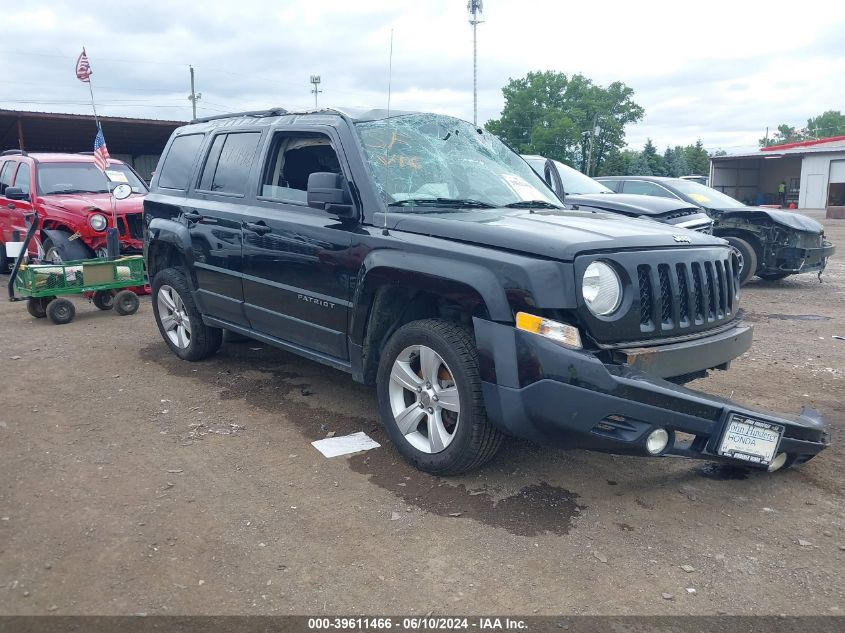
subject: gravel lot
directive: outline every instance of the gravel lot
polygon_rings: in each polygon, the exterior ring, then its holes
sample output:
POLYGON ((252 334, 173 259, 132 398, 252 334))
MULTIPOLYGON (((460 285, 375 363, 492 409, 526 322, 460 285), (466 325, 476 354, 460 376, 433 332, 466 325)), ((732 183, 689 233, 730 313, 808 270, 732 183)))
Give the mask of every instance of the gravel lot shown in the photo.
POLYGON ((511 440, 487 468, 462 478, 440 479, 413 470, 398 457, 375 419, 375 394, 343 374, 257 343, 228 344, 210 361, 192 365, 174 358, 158 335, 148 298, 132 318, 100 313, 80 299, 76 321, 61 327, 30 318, 23 303, 0 303, 0 403, 0 614, 272 614, 402 613, 627 614, 845 614, 845 358, 845 322, 845 221, 827 221, 828 234, 840 249, 820 285, 813 275, 747 285, 742 304, 756 327, 754 348, 731 367, 691 386, 791 414, 807 403, 820 409, 831 423, 833 446, 801 469, 773 475, 751 474, 680 459, 649 460, 578 451, 551 450, 511 440), (351 458, 324 459, 309 443, 317 438, 363 430, 384 446, 351 458))

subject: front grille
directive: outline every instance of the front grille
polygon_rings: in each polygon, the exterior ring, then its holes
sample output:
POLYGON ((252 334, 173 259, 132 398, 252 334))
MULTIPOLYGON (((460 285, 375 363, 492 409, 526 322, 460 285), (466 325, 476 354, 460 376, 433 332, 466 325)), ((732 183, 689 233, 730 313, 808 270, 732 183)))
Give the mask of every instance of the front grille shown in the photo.
POLYGON ((127 232, 130 239, 143 239, 143 218, 141 213, 129 214, 123 216, 123 222, 120 226, 120 235, 126 238, 127 232))
POLYGON ((729 318, 734 311, 735 289, 734 265, 731 258, 677 263, 673 266, 666 264, 642 264, 637 267, 640 302, 640 331, 651 332, 658 328, 662 331, 689 328, 694 325, 710 325, 729 318))

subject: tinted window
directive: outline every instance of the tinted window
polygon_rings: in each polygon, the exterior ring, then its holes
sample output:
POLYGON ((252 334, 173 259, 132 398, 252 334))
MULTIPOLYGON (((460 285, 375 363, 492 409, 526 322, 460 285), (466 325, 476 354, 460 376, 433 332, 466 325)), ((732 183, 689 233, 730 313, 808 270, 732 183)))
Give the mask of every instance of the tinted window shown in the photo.
POLYGON ((245 193, 246 184, 260 138, 260 132, 251 132, 247 133, 233 133, 216 137, 213 143, 200 180, 200 188, 209 191, 242 195, 245 193))
POLYGON ((337 156, 328 137, 317 134, 297 136, 278 134, 274 139, 265 167, 260 196, 284 202, 307 205, 307 181, 311 173, 322 172, 342 173, 337 156))
POLYGON ((203 139, 203 135, 199 134, 181 136, 175 138, 163 163, 158 183, 160 187, 187 190, 193 164, 203 139))
POLYGON ((10 185, 12 180, 13 167, 17 164, 13 161, 6 161, 2 168, 0 171, 0 193, 5 193, 5 189, 10 185))
POLYGON ((632 194, 649 195, 676 199, 676 196, 657 184, 645 181, 625 181, 623 192, 627 194, 632 194))
POLYGON ((18 169, 14 184, 14 186, 19 188, 26 194, 30 193, 31 179, 30 167, 27 164, 21 163, 18 169))

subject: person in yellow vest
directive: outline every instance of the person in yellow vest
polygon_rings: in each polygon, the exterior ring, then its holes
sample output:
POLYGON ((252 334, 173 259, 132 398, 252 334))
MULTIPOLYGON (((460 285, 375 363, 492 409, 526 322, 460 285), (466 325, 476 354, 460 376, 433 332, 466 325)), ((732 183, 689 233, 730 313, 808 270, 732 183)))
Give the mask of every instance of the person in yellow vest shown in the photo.
POLYGON ((779 202, 781 207, 785 207, 786 203, 786 182, 782 180, 778 187, 778 192, 779 202))

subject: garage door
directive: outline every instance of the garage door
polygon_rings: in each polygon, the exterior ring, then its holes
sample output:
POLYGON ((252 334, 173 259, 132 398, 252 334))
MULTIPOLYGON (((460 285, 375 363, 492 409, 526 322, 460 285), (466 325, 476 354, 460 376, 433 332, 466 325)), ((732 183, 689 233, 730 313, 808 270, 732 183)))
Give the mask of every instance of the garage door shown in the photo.
POLYGON ((829 183, 845 183, 845 160, 838 160, 830 162, 830 174, 829 183))

